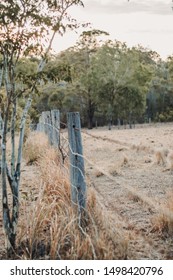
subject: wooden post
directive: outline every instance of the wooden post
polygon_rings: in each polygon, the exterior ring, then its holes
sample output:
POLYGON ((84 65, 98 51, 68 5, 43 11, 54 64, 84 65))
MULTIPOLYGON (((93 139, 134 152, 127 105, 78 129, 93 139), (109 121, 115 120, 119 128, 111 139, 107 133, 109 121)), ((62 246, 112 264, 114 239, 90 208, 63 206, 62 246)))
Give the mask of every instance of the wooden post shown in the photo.
POLYGON ((44 132, 44 123, 43 116, 42 114, 39 118, 39 130, 40 132, 44 132))
POLYGON ((41 123, 39 123, 41 122, 37 123, 36 127, 36 131, 40 132, 41 130, 41 123))
POLYGON ((77 206, 78 206, 78 211, 80 215, 82 212, 86 207, 86 188, 85 175, 84 166, 83 151, 81 133, 80 115, 76 112, 72 113, 67 113, 68 129, 69 142, 70 156, 70 169, 71 189, 72 203, 77 206))
POLYGON ((44 131, 47 135, 49 140, 49 143, 52 144, 52 127, 51 118, 50 111, 44 111, 46 112, 42 112, 42 119, 44 126, 44 131))
POLYGON ((52 142, 55 147, 58 147, 59 146, 60 138, 60 114, 59 110, 51 110, 51 114, 52 130, 52 142))
POLYGON ((3 125, 3 121, 1 115, 1 111, 0 114, 0 137, 2 137, 3 125))

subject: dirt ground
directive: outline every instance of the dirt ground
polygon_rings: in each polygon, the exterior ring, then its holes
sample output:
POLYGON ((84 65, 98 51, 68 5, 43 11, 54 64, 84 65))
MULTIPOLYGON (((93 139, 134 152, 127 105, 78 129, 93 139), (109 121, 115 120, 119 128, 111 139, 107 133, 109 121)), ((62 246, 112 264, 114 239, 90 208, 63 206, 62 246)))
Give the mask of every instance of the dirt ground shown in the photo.
MULTIPOLYGON (((116 230, 121 233, 128 245, 127 254, 127 259, 173 259, 173 225, 170 219, 171 212, 169 202, 172 196, 172 211, 173 209, 173 140, 173 124, 157 124, 153 125, 139 125, 132 129, 125 128, 118 129, 114 127, 109 131, 107 127, 90 130, 83 130, 82 136, 85 160, 85 165, 87 180, 90 186, 92 185, 96 191, 100 203, 102 203, 105 210, 112 218, 116 230), (168 215, 168 228, 164 227, 164 222, 168 215)), ((34 176, 38 176, 38 171, 35 166, 26 166, 23 162, 22 172, 21 191, 29 185, 34 176)), ((0 255, 4 250, 4 237, 2 229, 2 209, 0 212, 0 255)))
POLYGON ((134 129, 122 129, 112 128, 112 130, 105 128, 94 129, 83 133, 84 150, 86 170, 86 173, 91 183, 94 187, 100 200, 105 205, 105 210, 113 216, 115 228, 127 239, 128 245, 128 251, 127 255, 128 259, 173 259, 173 225, 170 219, 169 215, 171 215, 169 203, 172 203, 172 212, 173 210, 173 181, 172 160, 173 144, 172 140, 173 136, 173 124, 148 125, 138 126, 134 129), (168 229, 163 221, 168 220, 168 229))

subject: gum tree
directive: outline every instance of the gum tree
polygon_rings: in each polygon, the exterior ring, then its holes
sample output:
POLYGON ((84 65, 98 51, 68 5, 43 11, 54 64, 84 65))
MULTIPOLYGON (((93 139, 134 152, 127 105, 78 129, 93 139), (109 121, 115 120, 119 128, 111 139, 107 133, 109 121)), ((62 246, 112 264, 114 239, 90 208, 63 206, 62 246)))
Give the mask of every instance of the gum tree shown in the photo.
POLYGON ((63 35, 69 27, 70 29, 77 28, 77 22, 69 14, 71 6, 83 5, 82 1, 78 0, 0 0, 0 59, 0 89, 5 89, 5 104, 1 122, 2 126, 1 165, 2 193, 3 217, 3 223, 5 234, 7 252, 9 256, 15 249, 17 227, 19 211, 19 186, 21 174, 21 168, 22 150, 25 124, 28 111, 31 105, 32 100, 37 88, 37 83, 42 77, 42 71, 47 61, 48 55, 54 38, 57 33, 63 35), (37 71, 29 77, 18 76, 16 69, 20 59, 34 55, 41 57, 37 71), (18 98, 25 97, 25 105, 20 122, 19 135, 19 142, 17 156, 15 155, 16 147, 15 137, 16 129, 16 119, 18 98), (7 150, 6 146, 7 140, 7 133, 11 134, 11 157, 10 168, 7 160, 7 150), (12 205, 10 205, 7 190, 8 183, 10 187, 12 198, 12 205))
POLYGON ((97 105, 97 87, 98 77, 97 73, 98 69, 97 70, 94 64, 94 59, 97 54, 97 52, 103 41, 103 37, 110 35, 104 31, 96 29, 84 31, 80 36, 78 41, 75 46, 71 49, 71 53, 73 53, 73 56, 69 56, 68 60, 71 67, 71 81, 77 95, 80 99, 80 103, 82 104, 86 111, 87 120, 89 129, 92 129, 93 125, 93 120, 97 105))

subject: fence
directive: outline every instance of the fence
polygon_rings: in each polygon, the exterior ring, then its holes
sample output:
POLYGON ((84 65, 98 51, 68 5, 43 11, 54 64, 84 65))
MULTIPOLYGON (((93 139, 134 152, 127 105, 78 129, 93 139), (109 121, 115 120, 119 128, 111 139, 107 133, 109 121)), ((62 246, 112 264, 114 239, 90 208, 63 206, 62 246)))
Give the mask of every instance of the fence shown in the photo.
MULTIPOLYGON (((99 167, 89 159, 83 156, 83 152, 81 134, 81 130, 80 117, 79 113, 68 113, 67 116, 68 140, 64 137, 60 137, 60 115, 59 110, 53 110, 51 111, 43 112, 39 118, 39 122, 36 127, 36 130, 46 133, 48 136, 50 144, 54 146, 59 149, 62 155, 63 161, 69 156, 70 162, 70 176, 71 190, 72 204, 77 206, 79 215, 80 215, 86 207, 86 185, 84 165, 84 159, 92 166, 103 174, 110 180, 116 182, 116 178, 107 172, 103 169, 99 167)), ((132 186, 127 185, 124 186, 124 190, 128 191, 138 197, 147 204, 158 212, 164 215, 173 221, 173 215, 172 211, 170 211, 160 206, 159 202, 158 202, 151 198, 138 191, 132 186)), ((1 115, 0 117, 0 128, 2 128, 1 115)), ((96 137, 95 135, 91 137, 96 137)))
MULTIPOLYGON (((116 178, 112 175, 107 172, 89 159, 83 156, 81 136, 80 119, 78 113, 67 113, 67 119, 68 135, 69 139, 66 139, 68 146, 70 154, 70 173, 72 193, 72 200, 75 205, 78 204, 79 213, 86 205, 86 186, 85 179, 84 164, 84 160, 88 162, 95 169, 99 171, 103 174, 110 180, 116 183, 116 178)), ((123 186, 124 190, 129 192, 151 207, 151 208, 156 210, 156 212, 161 214, 168 218, 171 221, 173 221, 173 212, 167 209, 168 208, 161 207, 158 201, 145 195, 132 186, 127 185, 123 186)), ((88 136, 95 137, 97 136, 94 136, 87 133, 88 136)), ((61 147, 61 142, 60 145, 61 147)))
MULTIPOLYGON (((76 113, 68 113, 67 116, 68 124, 67 122, 68 132, 68 144, 70 164, 70 173, 71 193, 72 205, 77 206, 79 217, 80 217, 83 211, 86 207, 86 187, 84 165, 83 150, 82 146, 81 129, 80 117, 79 113, 75 112, 76 113)), ((37 125, 37 131, 43 132, 48 135, 49 143, 55 147, 58 147, 62 155, 63 161, 66 157, 68 153, 64 147, 64 142, 62 145, 62 137, 60 140, 60 114, 59 110, 52 110, 50 111, 42 112, 37 125)))

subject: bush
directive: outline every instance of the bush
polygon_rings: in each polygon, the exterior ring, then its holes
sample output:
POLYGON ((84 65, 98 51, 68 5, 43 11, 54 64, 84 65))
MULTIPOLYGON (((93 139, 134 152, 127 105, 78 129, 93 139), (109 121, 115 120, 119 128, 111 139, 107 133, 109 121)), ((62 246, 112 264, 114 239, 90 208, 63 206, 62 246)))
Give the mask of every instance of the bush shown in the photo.
POLYGON ((167 109, 166 111, 159 114, 159 113, 156 114, 155 121, 158 122, 169 122, 173 121, 173 110, 171 110, 167 109))

